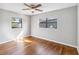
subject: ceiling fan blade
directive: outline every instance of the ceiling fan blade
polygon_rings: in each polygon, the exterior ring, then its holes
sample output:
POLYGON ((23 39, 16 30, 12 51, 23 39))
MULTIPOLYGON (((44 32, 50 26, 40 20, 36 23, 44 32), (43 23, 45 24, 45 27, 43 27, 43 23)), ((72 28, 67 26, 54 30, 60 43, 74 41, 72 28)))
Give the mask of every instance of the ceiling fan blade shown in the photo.
POLYGON ((32 10, 28 8, 24 9, 21 10, 32 10))
POLYGON ((39 4, 34 7, 35 8, 42 6, 43 5, 39 4))
POLYGON ((36 9, 35 10, 42 12, 44 10, 36 9))
POLYGON ((32 8, 31 6, 25 3, 23 4, 29 7, 32 8))

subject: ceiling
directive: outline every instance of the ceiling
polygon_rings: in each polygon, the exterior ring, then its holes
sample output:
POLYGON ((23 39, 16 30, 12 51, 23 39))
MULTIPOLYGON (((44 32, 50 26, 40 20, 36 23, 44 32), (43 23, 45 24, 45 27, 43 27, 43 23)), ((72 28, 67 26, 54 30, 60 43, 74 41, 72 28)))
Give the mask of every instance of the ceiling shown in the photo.
POLYGON ((37 9, 40 9, 44 11, 42 12, 35 11, 33 14, 31 11, 27 10, 23 10, 21 9, 28 8, 28 7, 23 4, 25 3, 0 3, 0 9, 3 9, 15 12, 22 14, 29 15, 34 15, 47 12, 50 11, 51 11, 55 10, 69 7, 77 5, 76 3, 40 3, 43 5, 37 9))

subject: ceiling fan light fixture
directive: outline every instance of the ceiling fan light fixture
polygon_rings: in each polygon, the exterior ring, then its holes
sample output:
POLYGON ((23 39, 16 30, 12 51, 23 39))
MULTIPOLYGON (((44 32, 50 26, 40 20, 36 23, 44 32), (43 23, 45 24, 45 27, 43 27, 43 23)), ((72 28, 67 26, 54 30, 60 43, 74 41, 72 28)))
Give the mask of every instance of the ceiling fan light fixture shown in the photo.
POLYGON ((25 2, 24 5, 27 6, 29 8, 23 9, 23 10, 30 10, 33 14, 36 11, 42 12, 44 10, 38 9, 39 7, 43 6, 41 4, 34 4, 34 3, 33 4, 26 4, 25 2), (29 9, 30 8, 30 9, 29 9))
POLYGON ((33 9, 31 9, 31 11, 36 11, 33 9))
POLYGON ((34 11, 31 12, 34 13, 34 11))

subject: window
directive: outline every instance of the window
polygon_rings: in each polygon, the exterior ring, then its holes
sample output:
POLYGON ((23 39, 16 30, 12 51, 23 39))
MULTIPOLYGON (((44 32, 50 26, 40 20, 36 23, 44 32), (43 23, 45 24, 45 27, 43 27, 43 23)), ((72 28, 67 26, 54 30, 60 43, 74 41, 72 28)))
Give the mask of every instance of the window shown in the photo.
POLYGON ((18 17, 12 17, 11 26, 13 28, 22 28, 22 18, 18 17))

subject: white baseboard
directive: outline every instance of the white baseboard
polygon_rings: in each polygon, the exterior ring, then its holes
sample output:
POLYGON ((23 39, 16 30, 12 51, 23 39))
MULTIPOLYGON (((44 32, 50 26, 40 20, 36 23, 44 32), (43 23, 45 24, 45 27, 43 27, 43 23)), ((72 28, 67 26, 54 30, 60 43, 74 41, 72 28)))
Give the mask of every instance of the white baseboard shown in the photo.
MULTIPOLYGON (((17 38, 13 38, 15 39, 4 41, 5 42, 0 42, 0 44, 3 44, 8 42, 20 40, 17 38)), ((25 37, 29 37, 29 35, 27 36, 22 36, 25 37)))
POLYGON ((31 36, 35 37, 46 40, 55 42, 61 44, 69 46, 76 48, 79 48, 76 46, 65 43, 59 42, 54 40, 50 40, 46 38, 37 36, 31 35, 31 36))
POLYGON ((11 41, 15 41, 17 39, 11 39, 13 40, 3 41, 5 42, 0 42, 0 44, 3 44, 11 41))
MULTIPOLYGON (((49 39, 37 36, 31 35, 31 36, 35 37, 46 40, 55 42, 61 44, 63 44, 69 46, 76 48, 77 48, 77 49, 79 53, 79 48, 76 46, 64 43, 53 40, 49 40, 49 39)), ((6 43, 11 41, 15 41, 17 39, 11 39, 13 40, 4 41, 6 42, 1 42, 0 44, 6 43)), ((30 37, 28 36, 23 36, 26 37, 30 37)))
POLYGON ((77 47, 77 50, 79 54, 79 47, 77 47))

